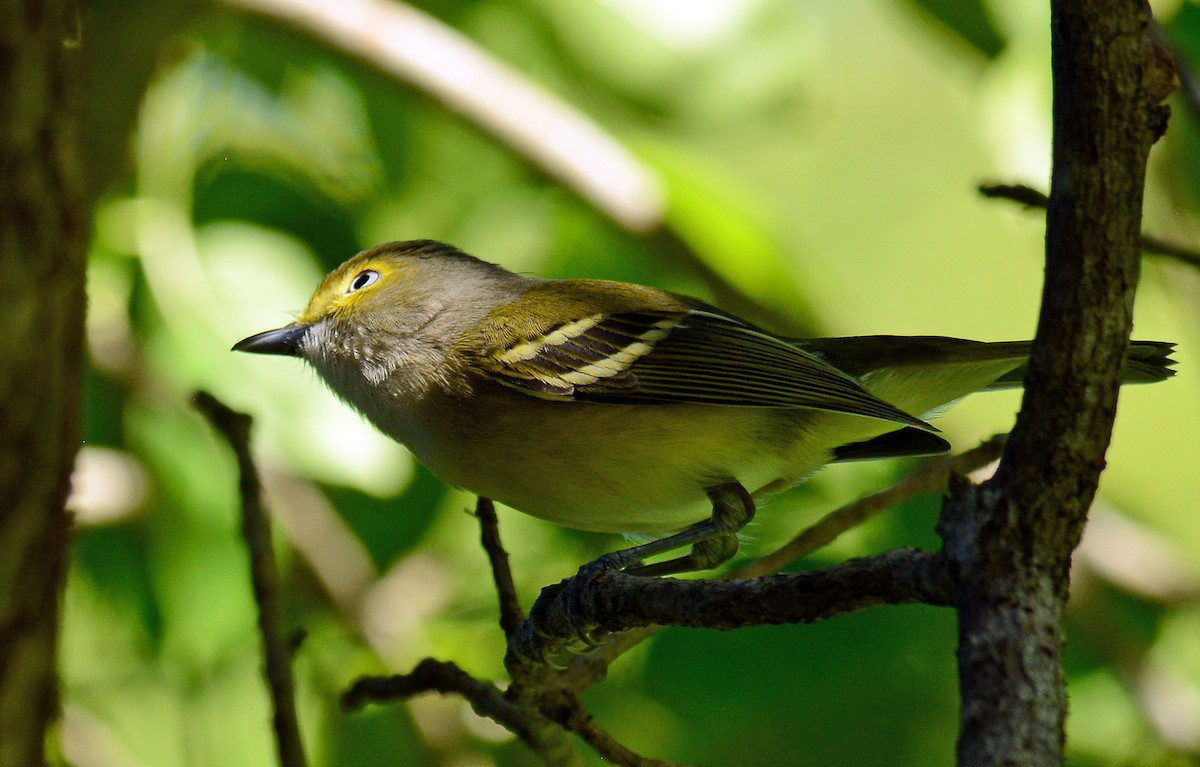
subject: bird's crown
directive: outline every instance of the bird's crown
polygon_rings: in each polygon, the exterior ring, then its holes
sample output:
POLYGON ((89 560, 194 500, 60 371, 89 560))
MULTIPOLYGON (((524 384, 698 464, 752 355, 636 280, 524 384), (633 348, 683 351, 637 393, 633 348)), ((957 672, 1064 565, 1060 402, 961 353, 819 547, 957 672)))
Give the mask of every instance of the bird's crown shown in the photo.
POLYGON ((386 243, 362 252, 345 262, 326 276, 314 292, 307 307, 297 317, 297 323, 309 325, 327 317, 345 320, 382 301, 402 302, 406 293, 431 287, 426 277, 437 270, 430 266, 443 266, 449 263, 485 265, 484 263, 446 244, 431 240, 412 240, 386 243))

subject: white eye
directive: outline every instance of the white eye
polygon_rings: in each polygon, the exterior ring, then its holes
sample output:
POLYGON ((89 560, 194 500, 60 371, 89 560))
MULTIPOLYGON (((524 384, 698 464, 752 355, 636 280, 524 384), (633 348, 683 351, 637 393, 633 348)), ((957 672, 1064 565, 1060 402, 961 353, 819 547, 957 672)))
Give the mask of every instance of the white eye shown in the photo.
POLYGON ((376 282, 380 279, 381 275, 378 271, 368 269, 357 274, 351 281, 346 291, 347 295, 358 291, 376 282))

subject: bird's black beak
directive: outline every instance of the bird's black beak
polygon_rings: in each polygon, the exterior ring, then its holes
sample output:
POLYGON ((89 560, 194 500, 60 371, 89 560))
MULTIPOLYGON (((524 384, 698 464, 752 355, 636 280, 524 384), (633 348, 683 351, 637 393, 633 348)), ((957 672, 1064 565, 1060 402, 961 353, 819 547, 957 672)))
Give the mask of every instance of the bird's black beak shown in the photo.
POLYGON ((284 327, 259 333, 241 340, 233 346, 232 350, 252 353, 296 356, 300 356, 300 345, 304 336, 308 329, 307 325, 292 324, 284 327))

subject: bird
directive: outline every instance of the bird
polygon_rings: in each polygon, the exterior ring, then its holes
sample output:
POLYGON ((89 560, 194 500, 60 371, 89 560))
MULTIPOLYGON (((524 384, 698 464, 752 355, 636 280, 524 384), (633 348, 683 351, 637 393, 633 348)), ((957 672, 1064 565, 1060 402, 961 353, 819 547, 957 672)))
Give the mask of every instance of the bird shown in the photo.
MULTIPOLYGON (((967 394, 1021 386, 1032 342, 984 342, 950 337, 880 335, 798 339, 780 336, 701 300, 643 285, 602 280, 556 280, 518 274, 431 239, 383 243, 352 257, 321 280, 306 308, 288 325, 249 336, 233 345, 234 351, 299 357, 308 363, 335 393, 447 483, 550 522, 575 528, 648 537, 647 542, 605 555, 605 565, 639 575, 664 575, 714 568, 738 552, 738 531, 754 517, 760 501, 802 481, 830 462, 941 454, 951 446, 927 420, 967 394), (687 548, 679 558, 647 563, 648 558, 687 548)), ((1133 341, 1125 360, 1123 383, 1153 383, 1173 376, 1172 342, 1133 341)))

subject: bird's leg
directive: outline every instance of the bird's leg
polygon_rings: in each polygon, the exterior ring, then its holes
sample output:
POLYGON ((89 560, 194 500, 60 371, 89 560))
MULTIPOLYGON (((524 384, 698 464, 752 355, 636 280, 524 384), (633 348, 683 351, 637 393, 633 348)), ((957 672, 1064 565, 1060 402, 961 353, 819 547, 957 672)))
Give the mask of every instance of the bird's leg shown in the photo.
POLYGON ((580 605, 581 595, 587 584, 603 574, 618 570, 637 576, 659 576, 710 569, 731 558, 738 550, 737 532, 754 517, 755 506, 750 494, 736 481, 708 488, 707 493, 714 505, 710 519, 661 539, 604 555, 580 568, 574 577, 544 589, 530 611, 530 624, 536 627, 554 602, 561 600, 574 639, 586 646, 593 646, 599 635, 595 627, 578 623, 574 618, 581 613, 580 605), (686 555, 669 560, 645 565, 643 559, 689 545, 691 549, 686 555))
POLYGON ((659 576, 711 569, 733 557, 739 548, 737 534, 755 515, 754 501, 744 487, 736 481, 712 487, 706 491, 713 504, 711 518, 675 534, 602 556, 586 568, 602 571, 618 569, 638 576, 659 576), (647 558, 691 544, 691 550, 685 555, 671 560, 645 565, 640 563, 647 558))

